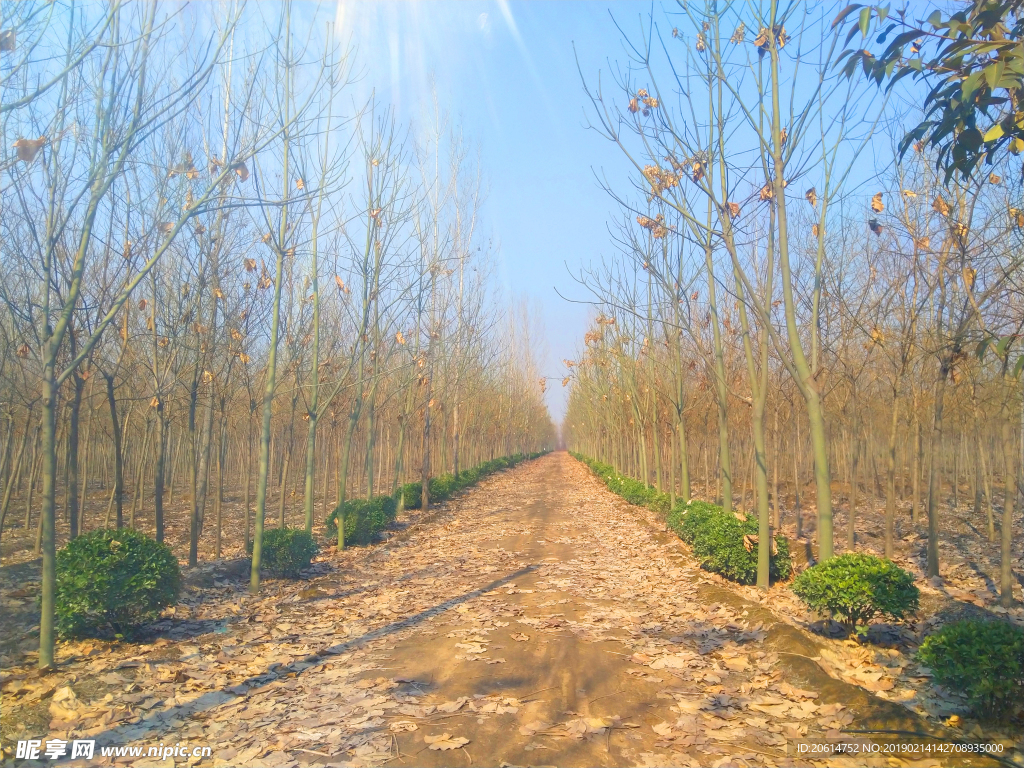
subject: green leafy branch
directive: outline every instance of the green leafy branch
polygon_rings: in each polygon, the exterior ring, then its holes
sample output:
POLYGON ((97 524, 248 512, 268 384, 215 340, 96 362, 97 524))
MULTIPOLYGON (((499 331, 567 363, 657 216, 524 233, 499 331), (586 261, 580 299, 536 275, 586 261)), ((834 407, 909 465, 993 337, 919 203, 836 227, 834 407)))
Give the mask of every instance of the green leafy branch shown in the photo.
POLYGON ((908 75, 931 86, 924 101, 925 118, 905 135, 899 146, 901 156, 912 146, 919 151, 929 146, 937 151, 937 167, 945 172, 946 182, 957 172, 968 179, 983 160, 990 165, 1003 149, 1017 155, 1024 150, 1024 46, 1021 42, 1024 25, 1022 0, 980 0, 949 16, 936 9, 923 21, 914 21, 901 9, 891 16, 889 6, 848 5, 834 19, 833 28, 849 23, 847 47, 859 31, 862 39, 867 39, 873 23, 879 31, 873 42, 884 47, 878 54, 864 48, 844 50, 836 62, 849 78, 860 68, 868 79, 889 89, 908 75))

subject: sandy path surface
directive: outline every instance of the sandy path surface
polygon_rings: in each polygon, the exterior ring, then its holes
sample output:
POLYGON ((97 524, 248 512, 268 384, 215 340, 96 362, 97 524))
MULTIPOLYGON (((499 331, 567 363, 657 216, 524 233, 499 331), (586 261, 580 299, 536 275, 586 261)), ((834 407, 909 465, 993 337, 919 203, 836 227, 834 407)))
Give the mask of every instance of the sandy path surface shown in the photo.
MULTIPOLYGON (((492 477, 380 546, 348 550, 315 566, 321 573, 301 582, 272 582, 258 599, 246 596, 244 578, 224 578, 186 604, 187 621, 171 620, 149 644, 100 648, 84 644, 67 647, 66 682, 50 680, 49 737, 96 738, 99 744, 209 744, 214 754, 199 765, 555 765, 560 766, 809 764, 798 745, 823 741, 841 728, 881 722, 900 728, 901 707, 880 702, 859 689, 822 676, 790 629, 779 629, 765 611, 708 582, 671 536, 659 531, 565 453, 556 453, 492 477)), ((117 764, 171 764, 123 758, 117 764)), ((848 764, 868 764, 863 755, 848 764)))

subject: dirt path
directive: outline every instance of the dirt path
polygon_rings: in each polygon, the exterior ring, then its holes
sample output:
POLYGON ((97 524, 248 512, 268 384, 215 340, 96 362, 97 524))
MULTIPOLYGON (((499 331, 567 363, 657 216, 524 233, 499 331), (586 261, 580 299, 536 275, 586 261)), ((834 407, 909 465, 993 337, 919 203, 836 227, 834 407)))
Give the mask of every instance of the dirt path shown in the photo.
POLYGON ((688 561, 675 540, 649 526, 570 457, 560 452, 495 476, 384 545, 348 551, 318 567, 326 572, 303 583, 273 582, 259 599, 246 596, 242 578, 217 580, 183 609, 188 621, 164 621, 160 636, 146 646, 79 644, 65 648, 64 680, 48 679, 44 693, 25 681, 22 716, 29 722, 32 698, 49 704, 49 737, 95 737, 100 744, 186 744, 212 746, 215 765, 355 764, 360 765, 751 765, 808 764, 797 746, 835 736, 837 728, 880 724, 909 727, 903 710, 822 675, 794 630, 769 626, 772 616, 712 584, 688 561))

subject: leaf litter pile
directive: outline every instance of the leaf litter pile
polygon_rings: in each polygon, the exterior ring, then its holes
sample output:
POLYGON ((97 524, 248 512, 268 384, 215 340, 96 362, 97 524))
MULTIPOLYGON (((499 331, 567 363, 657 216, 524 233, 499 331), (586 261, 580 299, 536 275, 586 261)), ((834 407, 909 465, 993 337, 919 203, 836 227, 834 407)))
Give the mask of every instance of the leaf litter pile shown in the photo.
MULTIPOLYGON (((330 554, 314 564, 304 581, 268 581, 259 597, 248 596, 242 576, 224 577, 188 593, 173 615, 152 626, 149 640, 138 643, 79 642, 62 645, 59 671, 40 676, 27 666, 4 669, 3 742, 21 738, 94 738, 98 744, 199 744, 212 746, 213 758, 189 759, 189 764, 234 766, 363 765, 940 765, 936 758, 852 757, 807 758, 797 745, 835 740, 873 713, 848 692, 889 707, 941 716, 926 692, 927 679, 901 652, 815 638, 794 654, 771 636, 780 619, 767 611, 780 587, 764 598, 732 588, 698 569, 679 543, 600 485, 585 468, 562 452, 497 474, 385 544, 330 554), (822 692, 787 673, 786 655, 802 656, 816 648, 822 692)), ((122 758, 118 764, 147 765, 145 759, 122 758)))

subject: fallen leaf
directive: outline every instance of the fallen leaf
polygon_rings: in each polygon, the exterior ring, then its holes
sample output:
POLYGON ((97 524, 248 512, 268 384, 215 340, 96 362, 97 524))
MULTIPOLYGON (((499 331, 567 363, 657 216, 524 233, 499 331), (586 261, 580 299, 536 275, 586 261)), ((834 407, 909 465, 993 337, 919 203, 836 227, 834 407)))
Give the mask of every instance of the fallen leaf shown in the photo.
POLYGON ((539 732, 543 731, 549 728, 551 724, 541 721, 534 721, 519 728, 519 733, 523 735, 532 736, 539 732))
POLYGON ((445 733, 438 736, 424 736, 424 741, 429 745, 429 749, 442 751, 456 749, 460 748, 469 743, 469 739, 462 737, 452 737, 449 733, 445 733))
POLYGON ((743 672, 749 669, 748 657, 744 656, 738 656, 736 657, 723 660, 724 665, 731 671, 739 672, 743 672))

